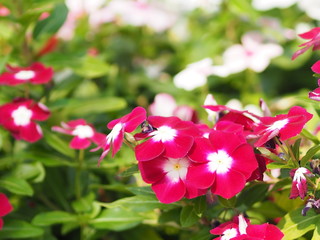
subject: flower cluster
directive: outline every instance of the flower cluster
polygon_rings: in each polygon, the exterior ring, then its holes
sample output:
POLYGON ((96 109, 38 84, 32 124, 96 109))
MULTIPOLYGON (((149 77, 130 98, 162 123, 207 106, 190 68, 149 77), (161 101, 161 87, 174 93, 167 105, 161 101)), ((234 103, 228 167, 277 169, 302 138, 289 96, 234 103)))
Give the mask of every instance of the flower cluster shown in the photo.
POLYGON ((5 194, 1 193, 0 194, 0 229, 2 229, 4 223, 3 222, 2 216, 3 217, 8 214, 13 210, 13 207, 9 201, 9 200, 5 194))

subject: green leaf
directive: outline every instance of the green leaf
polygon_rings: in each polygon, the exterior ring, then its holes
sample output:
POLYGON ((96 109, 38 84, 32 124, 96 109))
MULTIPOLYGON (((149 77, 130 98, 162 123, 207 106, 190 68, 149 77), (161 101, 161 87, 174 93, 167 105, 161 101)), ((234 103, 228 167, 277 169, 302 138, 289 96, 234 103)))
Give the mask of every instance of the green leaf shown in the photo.
POLYGON ((270 151, 267 149, 263 147, 258 147, 257 149, 259 150, 261 154, 268 158, 269 158, 274 161, 280 163, 286 163, 286 162, 275 154, 270 151))
POLYGON ((102 206, 108 208, 116 208, 120 207, 128 209, 135 212, 145 212, 153 210, 157 208, 165 210, 171 209, 177 207, 178 205, 173 203, 171 204, 166 204, 160 203, 158 199, 154 196, 138 195, 136 196, 123 198, 118 200, 111 203, 98 203, 102 206))
POLYGON ((8 190, 9 192, 20 195, 32 196, 33 194, 33 190, 29 183, 25 180, 21 178, 15 177, 7 177, 1 180, 0 181, 0 186, 8 190))
POLYGON ((30 238, 34 238, 42 236, 44 234, 44 230, 29 223, 21 220, 15 219, 6 219, 5 222, 4 227, 1 229, 0 234, 0 238, 3 239, 17 239, 30 238))
POLYGON ((230 199, 226 199, 222 197, 218 196, 219 203, 221 203, 223 207, 228 208, 234 208, 237 201, 237 199, 238 198, 234 197, 230 199))
POLYGON ((278 226, 281 229, 284 234, 284 238, 281 240, 290 240, 295 239, 301 236, 302 236, 309 231, 315 229, 315 224, 319 222, 320 220, 320 215, 315 213, 313 209, 312 209, 308 211, 306 216, 302 216, 301 214, 302 208, 299 208, 285 215, 280 222, 278 226))
POLYGON ((247 206, 248 207, 252 206, 255 203, 264 199, 268 191, 269 185, 264 183, 255 183, 257 184, 253 184, 246 187, 239 195, 237 203, 237 206, 239 206, 243 204, 247 206))
POLYGON ((95 198, 94 194, 91 191, 91 193, 84 197, 82 197, 82 198, 72 202, 72 206, 74 210, 78 213, 84 212, 88 212, 92 210, 92 205, 95 198))
POLYGON ((109 66, 102 60, 96 57, 94 57, 87 55, 82 61, 80 65, 74 67, 73 69, 77 74, 86 78, 93 78, 100 77, 107 74, 109 70, 109 66))
MULTIPOLYGON (((61 109, 66 112, 72 115, 81 116, 85 115, 103 113, 120 110, 126 107, 126 102, 124 99, 115 97, 100 97, 100 98, 78 99, 73 98, 68 100, 62 99, 58 101, 55 102, 52 107, 56 110, 61 109)), ((50 109, 53 109, 50 107, 49 105, 50 109)))
POLYGON ((182 227, 189 227, 195 224, 199 219, 199 218, 195 211, 193 206, 186 206, 182 208, 180 215, 180 223, 182 227))
POLYGON ((300 161, 300 165, 303 167, 305 166, 310 159, 312 159, 312 158, 320 149, 320 145, 315 145, 317 146, 314 146, 308 150, 306 154, 300 161))
POLYGON ((299 134, 302 135, 304 137, 305 137, 313 142, 313 143, 318 144, 320 143, 320 142, 316 136, 308 131, 309 130, 303 129, 302 128, 302 132, 299 134))
POLYGON ((320 238, 320 221, 319 219, 317 223, 315 223, 315 225, 316 227, 314 231, 313 236, 311 240, 319 240, 320 238))
POLYGON ((37 215, 33 218, 32 222, 34 225, 43 226, 48 226, 56 224, 65 223, 78 222, 78 219, 76 215, 73 215, 67 212, 59 211, 50 211, 52 212, 47 212, 41 213, 37 215))
POLYGON ((273 169, 286 168, 292 168, 286 164, 274 162, 270 162, 272 163, 267 164, 267 168, 269 169, 273 169))
POLYGON ((135 212, 130 211, 119 207, 117 208, 104 209, 98 217, 98 218, 94 219, 89 222, 92 226, 98 229, 106 229, 116 231, 121 231, 126 230, 132 228, 136 226, 142 222, 144 218, 140 216, 135 212))
POLYGON ((206 209, 207 207, 206 200, 206 196, 201 196, 197 197, 194 201, 194 210, 197 215, 201 215, 206 209))
POLYGON ((12 172, 14 176, 27 180, 31 180, 34 182, 42 182, 45 176, 45 170, 43 166, 40 162, 35 162, 31 163, 27 163, 19 164, 16 169, 12 172))
POLYGON ((52 35, 58 31, 61 26, 62 26, 66 19, 67 18, 68 10, 65 4, 61 3, 56 5, 56 6, 51 13, 49 17, 43 20, 37 22, 33 32, 33 39, 37 39, 39 35, 44 33, 52 35))
POLYGON ((75 156, 75 150, 74 150, 69 147, 69 143, 63 140, 55 133, 48 131, 44 130, 44 138, 47 143, 53 148, 64 155, 74 158, 75 156))
POLYGON ((124 171, 120 173, 120 176, 123 177, 129 177, 133 175, 134 174, 139 172, 138 165, 136 164, 130 167, 124 171))
POLYGON ((292 150, 294 155, 296 159, 300 159, 300 148, 301 140, 303 139, 299 138, 301 139, 297 139, 292 147, 292 150))
POLYGON ((127 187, 128 190, 136 195, 142 195, 151 196, 155 196, 155 195, 152 189, 148 186, 145 186, 141 187, 127 187))

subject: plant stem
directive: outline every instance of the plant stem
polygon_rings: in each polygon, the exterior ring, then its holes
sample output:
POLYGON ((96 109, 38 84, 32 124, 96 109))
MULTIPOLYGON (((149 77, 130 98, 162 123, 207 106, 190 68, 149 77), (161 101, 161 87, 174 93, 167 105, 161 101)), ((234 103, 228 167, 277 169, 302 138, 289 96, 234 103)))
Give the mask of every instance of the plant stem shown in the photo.
POLYGON ((80 148, 77 161, 78 163, 78 165, 76 169, 75 183, 75 187, 76 197, 78 200, 81 199, 82 192, 81 181, 81 175, 83 166, 84 154, 84 150, 80 148))

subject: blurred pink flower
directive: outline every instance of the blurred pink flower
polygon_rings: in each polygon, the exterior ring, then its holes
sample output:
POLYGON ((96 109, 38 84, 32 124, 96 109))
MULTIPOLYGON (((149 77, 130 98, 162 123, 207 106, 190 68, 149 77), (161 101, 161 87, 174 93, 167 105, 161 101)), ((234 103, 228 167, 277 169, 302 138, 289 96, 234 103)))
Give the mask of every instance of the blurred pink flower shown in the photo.
POLYGON ((0 124, 6 129, 17 139, 22 139, 29 142, 34 142, 38 140, 42 137, 42 131, 39 125, 34 121, 43 121, 49 119, 50 112, 47 107, 40 103, 35 102, 32 100, 24 99, 20 98, 13 101, 13 102, 5 104, 0 106, 0 124))
POLYGON ((151 115, 158 116, 168 117, 172 116, 176 116, 185 121, 190 121, 197 122, 198 120, 196 111, 190 107, 186 105, 182 105, 178 106, 175 100, 171 95, 164 93, 160 93, 155 96, 154 102, 149 106, 149 110, 151 114, 151 115))
POLYGON ((207 77, 212 74, 212 61, 210 58, 206 58, 196 62, 188 65, 186 69, 183 70, 176 75, 175 75, 173 80, 176 87, 186 89, 184 90, 190 91, 198 87, 205 85, 207 82, 207 77))
POLYGON ((0 4, 0 16, 4 17, 10 15, 10 10, 4 6, 0 4))
MULTIPOLYGON (((282 47, 280 45, 273 43, 264 43, 263 36, 256 32, 250 32, 243 35, 242 40, 242 44, 237 44, 230 47, 224 52, 223 57, 223 65, 219 68, 223 68, 225 72, 231 74, 235 73, 240 72, 248 68, 256 72, 262 72, 267 68, 270 63, 271 59, 281 55, 283 51, 282 47)), ((215 74, 215 71, 212 72, 215 74)))
POLYGON ((7 72, 2 73, 0 76, 0 85, 10 85, 12 86, 26 83, 30 82, 32 84, 43 84, 47 83, 52 80, 53 74, 53 69, 50 67, 46 67, 41 63, 37 62, 30 65, 32 66, 26 67, 15 67, 8 65, 7 66, 7 72))
POLYGON ((13 209, 12 205, 10 204, 9 200, 5 194, 1 193, 0 194, 0 229, 2 229, 3 225, 3 221, 2 217, 10 213, 13 209))
POLYGON ((157 32, 161 32, 171 27, 176 21, 176 17, 174 13, 168 10, 162 5, 154 3, 143 1, 121 0, 115 0, 117 1, 112 1, 106 6, 100 9, 93 14, 90 15, 89 21, 92 26, 97 26, 103 23, 115 21, 121 25, 126 24, 134 26, 147 26, 157 32))
POLYGON ((74 136, 70 143, 70 148, 77 149, 83 149, 87 148, 91 145, 91 141, 98 145, 102 144, 106 137, 104 134, 96 132, 94 128, 91 124, 89 124, 83 119, 76 119, 78 120, 73 120, 66 123, 62 122, 60 127, 56 126, 52 127, 52 130, 55 131, 66 134, 74 136))

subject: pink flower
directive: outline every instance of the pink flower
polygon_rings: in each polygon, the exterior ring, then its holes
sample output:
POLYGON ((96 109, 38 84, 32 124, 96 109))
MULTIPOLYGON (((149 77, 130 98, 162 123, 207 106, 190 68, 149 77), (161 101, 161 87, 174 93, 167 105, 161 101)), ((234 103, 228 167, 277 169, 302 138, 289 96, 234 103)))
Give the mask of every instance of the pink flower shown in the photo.
POLYGON ((288 114, 281 114, 274 117, 261 117, 259 126, 255 130, 256 135, 260 137, 254 145, 258 147, 262 145, 271 139, 277 136, 279 137, 280 141, 283 141, 299 134, 302 130, 305 124, 311 119, 313 115, 309 113, 303 108, 299 106, 294 106, 289 110, 288 114))
POLYGON ((281 55, 283 51, 282 47, 280 45, 273 43, 263 43, 263 37, 259 33, 253 32, 245 34, 242 38, 242 44, 237 44, 230 47, 223 53, 223 58, 224 64, 219 68, 224 68, 226 73, 232 74, 235 73, 240 72, 248 68, 256 72, 261 72, 265 70, 270 63, 271 59, 281 55))
MULTIPOLYGON (((320 87, 317 88, 311 92, 309 92, 309 98, 316 101, 320 101, 320 87)), ((316 74, 320 74, 320 61, 317 61, 311 68, 316 74)), ((320 79, 318 79, 318 86, 320 86, 320 79)))
POLYGON ((189 166, 192 164, 188 157, 184 157, 176 159, 160 156, 156 158, 149 161, 140 161, 138 165, 143 179, 147 183, 152 184, 152 188, 160 202, 165 203, 171 203, 179 200, 185 196, 190 198, 194 198, 205 193, 205 191, 200 191, 189 184, 186 178, 189 166))
POLYGON ((293 60, 305 52, 310 48, 312 47, 312 51, 319 50, 320 48, 320 27, 316 27, 307 32, 298 35, 302 38, 304 39, 308 39, 310 40, 298 46, 301 47, 303 47, 297 51, 293 54, 292 59, 293 60))
POLYGON ((236 132, 218 130, 212 131, 209 135, 209 139, 203 138, 196 138, 193 148, 189 151, 189 157, 194 163, 189 169, 187 176, 188 181, 198 188, 201 189, 211 188, 211 192, 226 198, 231 198, 241 191, 244 187, 247 180, 258 166, 252 147, 246 143, 244 136, 240 134, 240 128, 236 128, 236 132))
POLYGON ((73 120, 66 123, 62 122, 61 124, 62 128, 57 126, 52 127, 52 130, 66 134, 68 134, 74 136, 70 143, 70 148, 77 149, 83 149, 87 148, 91 145, 91 141, 98 145, 102 144, 102 143, 105 139, 106 136, 104 134, 96 132, 94 128, 91 124, 85 123, 87 122, 83 119, 76 119, 78 120, 73 120))
POLYGON ((47 83, 51 80, 53 75, 53 71, 51 67, 47 68, 42 64, 38 62, 31 64, 31 66, 27 67, 13 67, 8 65, 7 68, 8 72, 4 72, 4 73, 0 75, 0 85, 10 85, 12 86, 29 82, 32 84, 43 84, 47 83))
POLYGON ((17 139, 22 139, 29 142, 34 142, 38 140, 42 137, 42 131, 39 125, 34 122, 34 120, 39 121, 44 121, 48 119, 50 112, 47 107, 40 103, 34 102, 33 100, 23 99, 15 99, 12 103, 8 103, 0 106, 0 124, 6 129, 10 131, 13 136, 17 139))
POLYGON ((304 199, 306 197, 307 191, 307 180, 305 176, 306 175, 312 176, 312 173, 307 169, 303 167, 300 167, 296 169, 292 169, 290 172, 290 175, 293 179, 292 183, 292 187, 290 195, 290 199, 297 198, 298 196, 302 199, 304 199))
POLYGON ((164 93, 160 93, 155 96, 154 102, 149 106, 149 110, 151 114, 151 115, 158 116, 168 117, 172 116, 176 116, 180 118, 181 120, 188 121, 198 122, 197 114, 195 110, 188 106, 184 105, 178 106, 175 100, 171 95, 164 93))
POLYGON ((103 148, 103 152, 100 158, 99 162, 108 154, 111 148, 112 148, 112 158, 119 151, 122 145, 125 133, 130 133, 134 131, 138 126, 146 120, 146 112, 144 108, 140 107, 136 107, 128 114, 118 119, 112 120, 112 121, 108 123, 107 127, 112 130, 107 136, 103 144, 97 148, 92 150, 93 151, 94 151, 100 148, 103 148))
POLYGON ((3 221, 2 217, 6 215, 12 211, 13 209, 13 208, 8 199, 6 195, 2 193, 0 193, 0 229, 2 229, 3 225, 3 221))
POLYGON ((147 161, 155 158, 163 154, 164 157, 178 159, 186 156, 193 144, 195 136, 201 136, 199 131, 192 122, 187 121, 183 121, 176 117, 170 117, 150 116, 147 120, 154 130, 146 133, 139 133, 134 136, 138 140, 149 138, 148 140, 136 146, 135 151, 136 159, 139 161, 147 161))
POLYGON ((241 214, 231 221, 224 223, 217 227, 211 230, 210 233, 214 235, 222 235, 219 237, 213 239, 217 240, 281 240, 285 235, 274 225, 266 223, 259 225, 252 225, 249 219, 244 218, 241 214))

